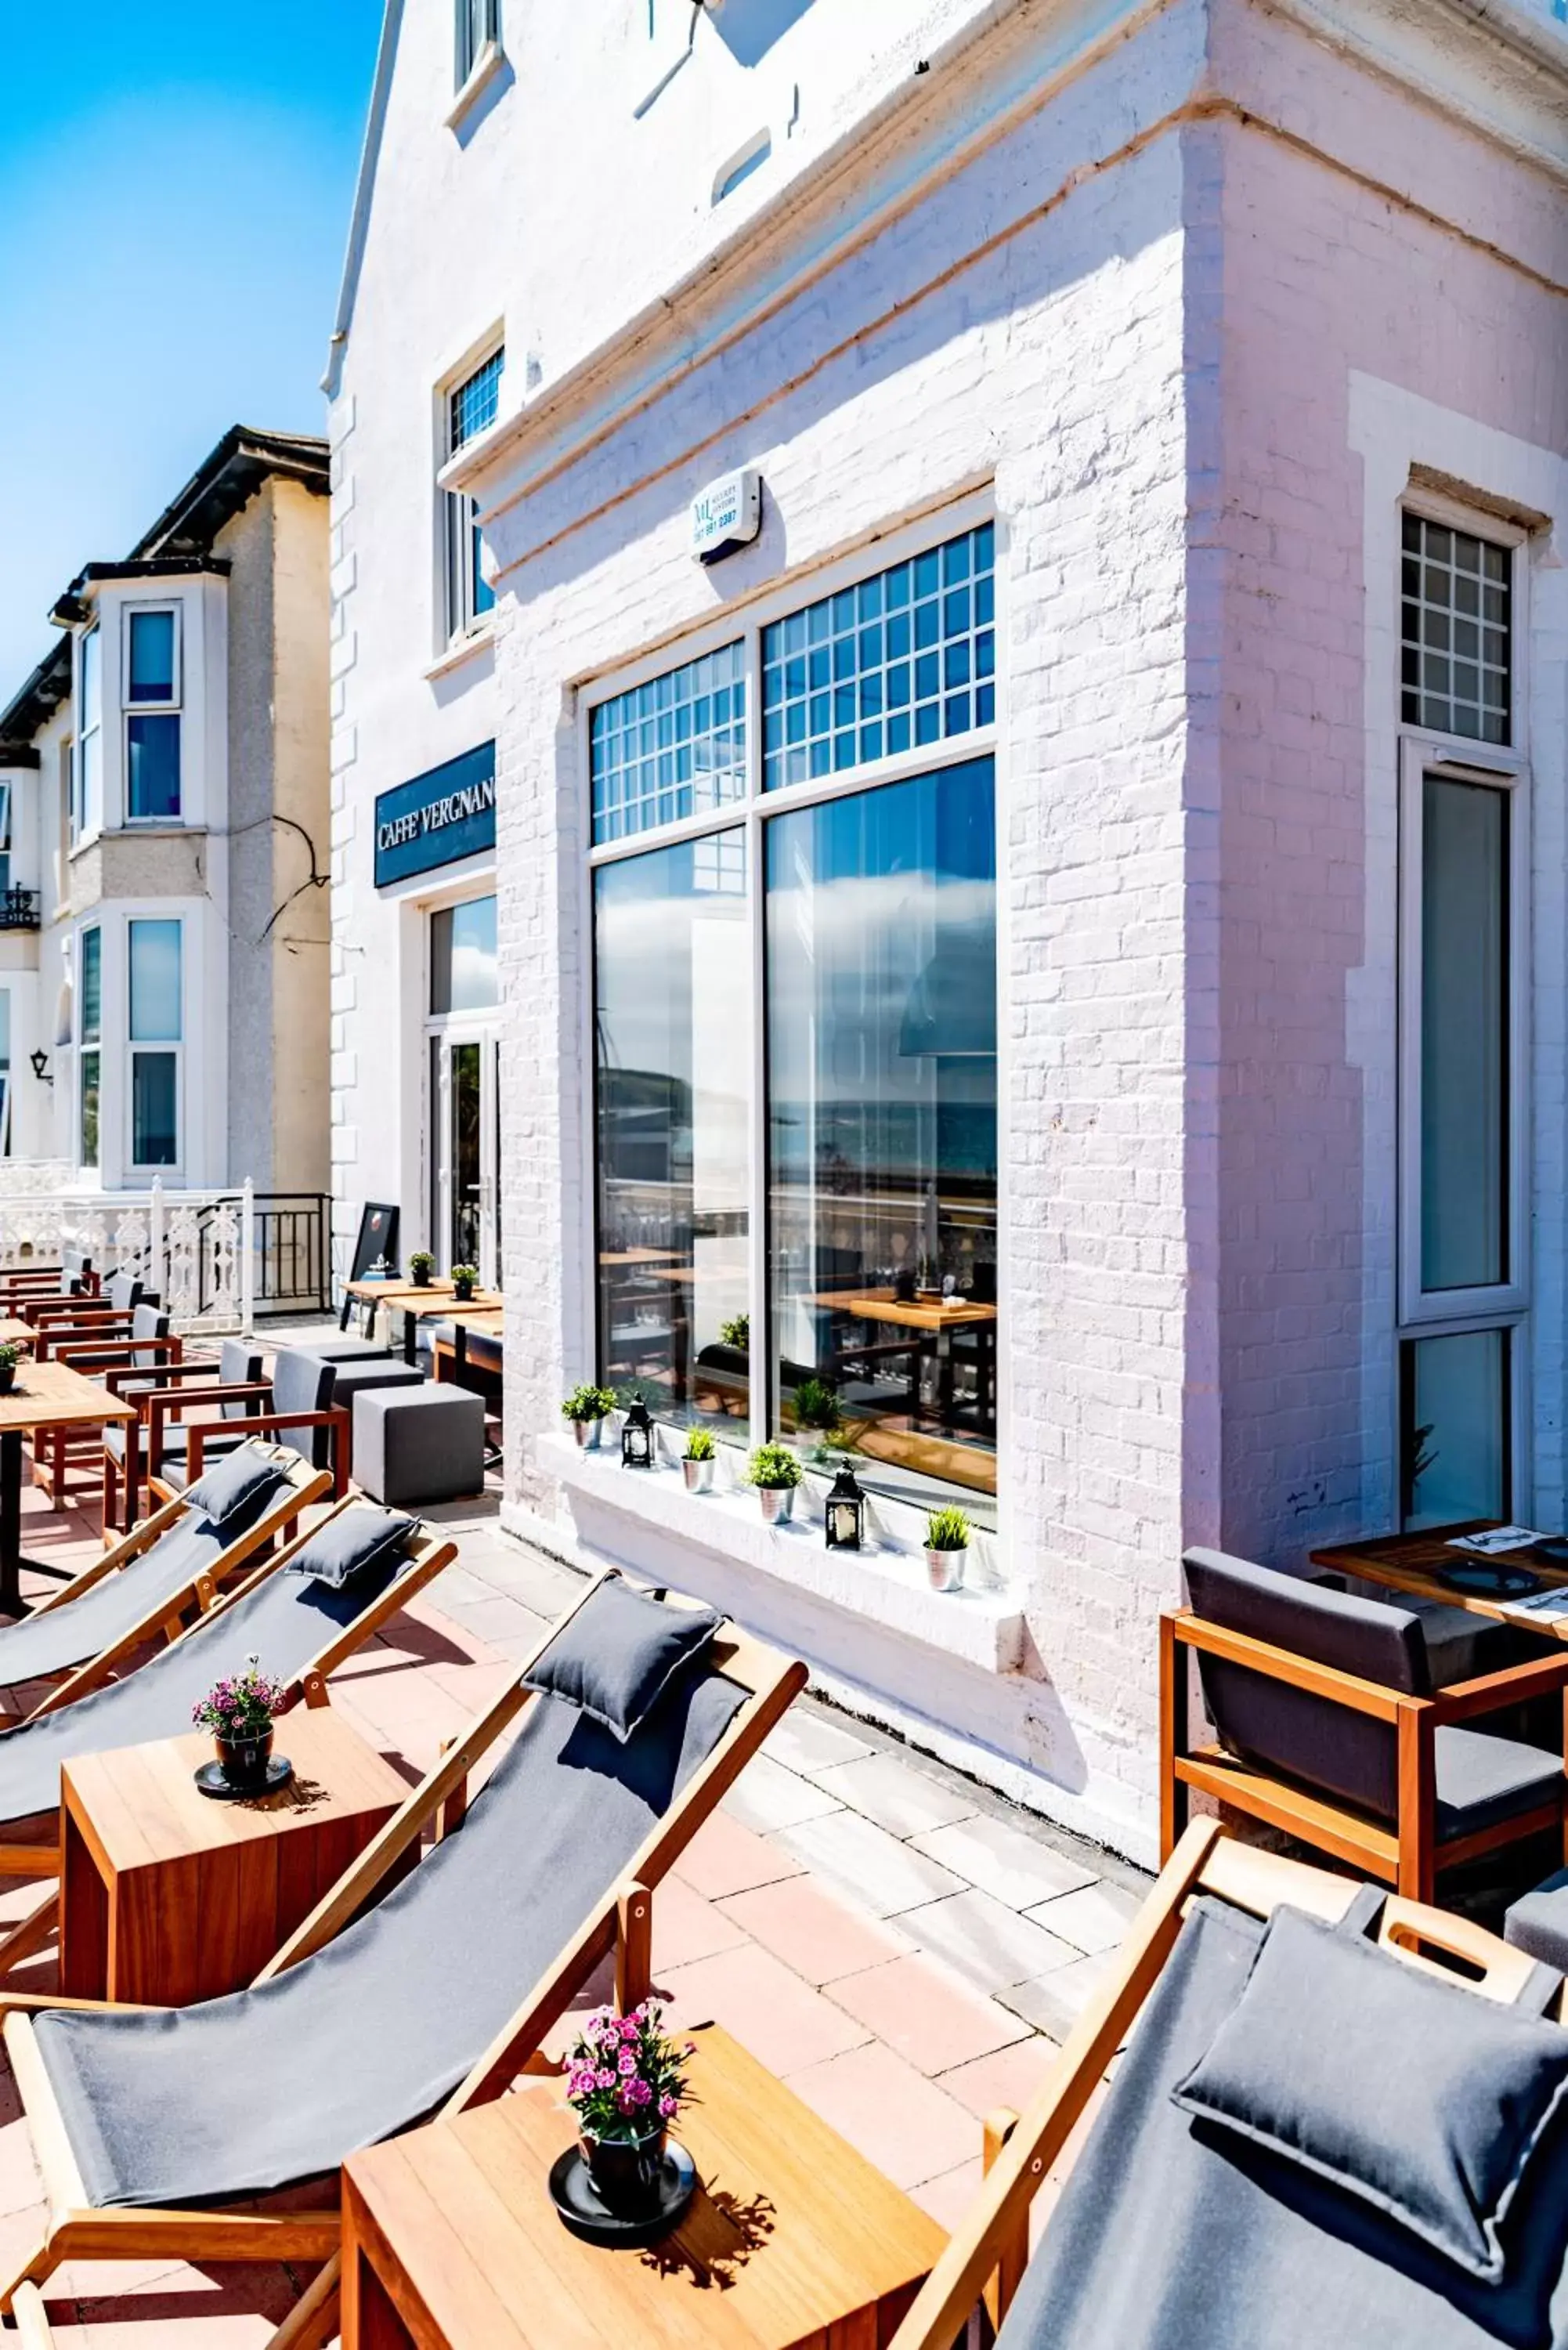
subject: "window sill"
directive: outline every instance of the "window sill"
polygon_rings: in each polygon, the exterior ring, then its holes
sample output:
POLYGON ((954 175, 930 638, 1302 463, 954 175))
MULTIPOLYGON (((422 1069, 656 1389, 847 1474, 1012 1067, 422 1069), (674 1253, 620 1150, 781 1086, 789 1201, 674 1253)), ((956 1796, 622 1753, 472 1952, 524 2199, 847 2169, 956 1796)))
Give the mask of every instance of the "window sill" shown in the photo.
POLYGON ((443 119, 444 127, 454 133, 459 132, 478 101, 504 69, 506 63, 504 52, 497 42, 488 40, 481 50, 468 77, 443 119))
MULTIPOLYGON (((997 1577, 993 1541, 979 1535, 971 1553, 969 1572, 977 1579, 952 1594, 930 1589, 921 1552, 884 1538, 851 1553, 827 1551, 822 1534, 822 1504, 829 1480, 810 1470, 796 1495, 794 1522, 779 1527, 763 1522, 755 1494, 749 1488, 719 1484, 708 1494, 690 1493, 674 1459, 666 1452, 653 1471, 625 1471, 618 1461, 618 1437, 610 1451, 588 1451, 553 1431, 538 1440, 538 1462, 566 1488, 586 1542, 634 1563, 636 1536, 629 1527, 597 1544, 592 1521, 609 1515, 711 1555, 978 1669, 997 1675, 1018 1671, 1024 1659, 1026 1626, 1019 1596, 997 1577)), ((918 1530, 918 1514, 906 1513, 918 1530)))
POLYGON ((473 629, 452 644, 424 669, 422 675, 427 681, 435 681, 457 670, 469 660, 493 647, 495 637, 493 624, 486 624, 473 629))

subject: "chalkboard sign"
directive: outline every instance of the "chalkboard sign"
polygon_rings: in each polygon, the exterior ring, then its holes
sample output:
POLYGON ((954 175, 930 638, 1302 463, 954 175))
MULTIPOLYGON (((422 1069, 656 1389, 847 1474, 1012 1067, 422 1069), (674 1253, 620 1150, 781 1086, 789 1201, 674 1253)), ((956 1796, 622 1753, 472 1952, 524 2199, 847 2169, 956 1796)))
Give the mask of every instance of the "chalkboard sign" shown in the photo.
POLYGON ((398 1266, 400 1208, 395 1204, 367 1202, 363 1209, 349 1275, 351 1282, 362 1279, 381 1258, 394 1272, 398 1266))

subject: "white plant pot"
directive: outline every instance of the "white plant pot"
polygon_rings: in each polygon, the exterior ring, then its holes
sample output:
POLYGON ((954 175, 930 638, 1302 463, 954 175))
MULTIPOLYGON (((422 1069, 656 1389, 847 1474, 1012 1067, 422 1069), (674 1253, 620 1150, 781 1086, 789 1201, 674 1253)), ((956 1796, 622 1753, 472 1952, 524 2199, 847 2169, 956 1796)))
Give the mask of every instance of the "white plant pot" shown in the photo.
POLYGON ((759 1486, 757 1490, 764 1522, 774 1525, 792 1519, 796 1488, 793 1487, 774 1487, 759 1486))
POLYGON ((924 1551, 930 1587, 940 1593, 954 1592, 962 1586, 967 1552, 962 1550, 928 1548, 924 1551))
POLYGON ((711 1490, 715 1462, 711 1458, 695 1460, 682 1456, 681 1464, 687 1491, 694 1492, 706 1492, 711 1490))
POLYGON ((600 1450, 602 1430, 604 1423, 600 1418, 586 1420, 574 1420, 570 1423, 577 1448, 583 1450, 600 1450))

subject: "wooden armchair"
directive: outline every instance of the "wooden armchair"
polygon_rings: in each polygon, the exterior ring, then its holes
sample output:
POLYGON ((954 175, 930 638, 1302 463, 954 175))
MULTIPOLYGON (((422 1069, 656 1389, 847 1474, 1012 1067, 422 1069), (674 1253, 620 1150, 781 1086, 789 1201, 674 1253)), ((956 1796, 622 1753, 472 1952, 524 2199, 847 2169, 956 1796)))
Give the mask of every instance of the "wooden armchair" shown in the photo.
MULTIPOLYGON (((52 1358, 87 1377, 99 1377, 110 1390, 116 1372, 155 1379, 167 1364, 177 1364, 182 1356, 182 1340, 171 1335, 170 1317, 152 1305, 139 1304, 130 1315, 130 1335, 108 1336, 102 1329, 70 1325, 70 1336, 36 1347, 38 1360, 52 1358)), ((53 1506, 59 1507, 65 1500, 67 1471, 74 1464, 97 1469, 108 1433, 103 1426, 78 1423, 68 1427, 38 1430, 32 1438, 34 1482, 48 1490, 53 1506)))
MULTIPOLYGON (((261 1434, 275 1436, 317 1466, 331 1469, 335 1498, 347 1494, 351 1467, 351 1416, 347 1408, 331 1403, 334 1366, 303 1355, 279 1355, 271 1381, 152 1389, 145 1399, 147 1477, 152 1496, 162 1502, 199 1478, 209 1450, 261 1434), (217 1404, 234 1427, 198 1421, 183 1426, 184 1414, 199 1406, 217 1404), (230 1407, 251 1407, 236 1416, 230 1407)), ((127 1491, 134 1490, 129 1450, 133 1430, 128 1430, 127 1491)))
MULTIPOLYGON (((217 1357, 188 1357, 177 1351, 151 1372, 133 1364, 106 1371, 105 1385, 138 1407, 138 1421, 105 1428, 103 1446, 103 1525, 106 1543, 112 1528, 127 1533, 140 1514, 151 1454, 151 1403, 155 1392, 167 1396, 188 1391, 193 1401, 198 1388, 224 1390, 219 1414, 224 1421, 254 1419, 262 1409, 261 1395, 271 1395, 262 1379, 263 1357, 248 1341, 225 1338, 217 1357)), ((237 1442, 250 1430, 226 1431, 237 1442)), ((182 1447, 183 1435, 173 1440, 182 1447)))
POLYGON ((1429 1900, 1438 1873, 1529 1835, 1568 1828, 1563 1755, 1469 1727, 1532 1699, 1568 1694, 1568 1648, 1436 1687, 1423 1617, 1412 1610, 1352 1596, 1211 1551, 1192 1550, 1183 1563, 1191 1607, 1162 1615, 1160 1634, 1161 1855, 1168 1859, 1185 1827, 1193 1787, 1421 1900, 1429 1900), (1219 1742, 1193 1748, 1189 1724, 1188 1651, 1196 1653, 1205 1704, 1219 1742))

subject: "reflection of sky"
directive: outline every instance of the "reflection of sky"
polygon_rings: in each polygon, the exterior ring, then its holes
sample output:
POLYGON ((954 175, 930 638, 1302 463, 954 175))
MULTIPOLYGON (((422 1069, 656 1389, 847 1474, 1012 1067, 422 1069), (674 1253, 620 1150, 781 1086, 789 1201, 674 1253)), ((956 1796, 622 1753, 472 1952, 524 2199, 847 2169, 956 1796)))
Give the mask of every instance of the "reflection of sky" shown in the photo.
POLYGON ((451 1008, 453 1012, 491 1006, 499 1002, 495 899, 494 896, 462 902, 451 910, 451 1008))

